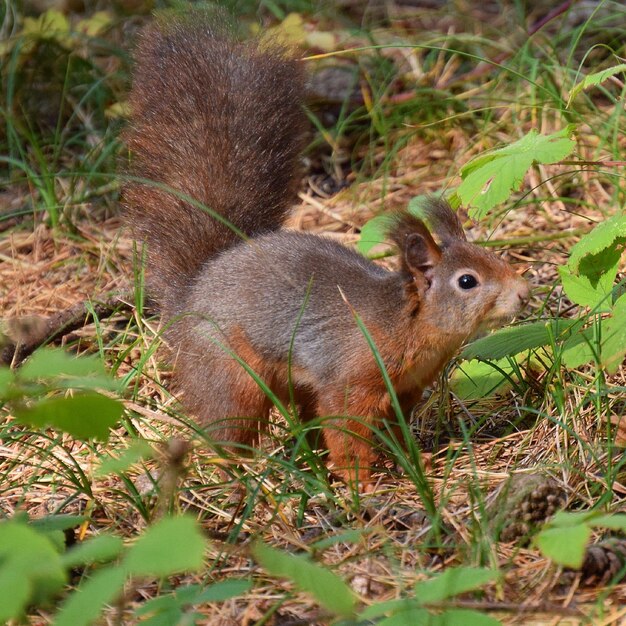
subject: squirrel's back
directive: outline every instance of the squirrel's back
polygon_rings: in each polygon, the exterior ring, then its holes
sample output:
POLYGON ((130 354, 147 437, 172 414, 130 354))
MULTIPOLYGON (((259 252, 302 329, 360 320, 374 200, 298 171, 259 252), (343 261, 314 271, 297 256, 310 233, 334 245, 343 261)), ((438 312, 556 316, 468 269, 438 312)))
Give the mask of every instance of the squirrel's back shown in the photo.
POLYGON ((302 146, 305 118, 303 110, 304 74, 299 63, 274 44, 235 41, 224 22, 194 10, 187 15, 158 20, 142 32, 135 54, 136 63, 130 100, 131 122, 126 138, 130 152, 130 176, 124 192, 129 221, 137 239, 147 242, 150 284, 167 317, 178 312, 177 304, 202 266, 212 256, 246 238, 281 227, 297 184, 297 161, 302 146))

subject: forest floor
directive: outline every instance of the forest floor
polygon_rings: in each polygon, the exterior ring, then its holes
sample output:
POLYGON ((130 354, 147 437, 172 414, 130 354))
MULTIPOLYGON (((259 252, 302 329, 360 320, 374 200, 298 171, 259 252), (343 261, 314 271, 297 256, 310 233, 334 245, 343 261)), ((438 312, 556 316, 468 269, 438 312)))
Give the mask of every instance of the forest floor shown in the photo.
MULTIPOLYGON (((138 276, 133 243, 122 224, 117 167, 125 155, 119 139, 129 72, 129 39, 150 17, 121 3, 101 14, 102 30, 92 12, 70 12, 70 3, 60 3, 72 32, 88 32, 79 41, 35 33, 32 45, 3 51, 5 129, 0 198, 0 315, 10 338, 25 338, 45 325, 45 320, 84 303, 107 303, 97 316, 60 333, 55 341, 73 353, 99 353, 124 386, 125 417, 106 445, 79 441, 65 434, 19 426, 6 406, 0 434, 0 515, 26 511, 32 517, 63 513, 89 514, 78 539, 110 531, 132 540, 168 506, 195 515, 211 541, 204 571, 171 579, 168 589, 189 581, 202 584, 251 577, 254 587, 245 595, 195 607, 197 624, 364 624, 376 621, 340 621, 290 582, 267 575, 250 557, 249 545, 258 539, 289 552, 308 553, 348 582, 364 606, 407 596, 415 583, 459 565, 496 568, 502 576, 476 593, 461 594, 443 608, 472 609, 507 624, 626 624, 626 560, 619 533, 594 529, 585 570, 567 570, 548 559, 528 537, 556 510, 626 512, 626 482, 621 449, 626 437, 620 430, 626 384, 623 366, 611 375, 590 364, 569 369, 546 347, 521 361, 513 384, 464 396, 456 386, 467 363, 457 357, 413 417, 412 432, 429 461, 425 473, 436 511, 429 510, 413 477, 399 473, 393 460, 401 451, 382 456, 374 494, 359 496, 337 482, 326 485, 302 453, 285 420, 278 414, 256 457, 231 464, 209 445, 177 402, 155 310, 137 305, 138 276), (118 457, 139 439, 149 442, 158 452, 116 474, 98 475, 94 470, 103 458, 118 457), (172 474, 172 446, 181 440, 191 442, 173 487, 163 477, 172 474)), ((626 145, 623 73, 600 89, 581 93, 569 109, 566 96, 578 77, 615 64, 625 55, 626 8, 619 2, 565 2, 562 14, 550 15, 541 2, 374 3, 364 14, 359 2, 315 12, 304 2, 283 1, 242 16, 242 24, 261 19, 266 28, 282 28, 305 57, 314 75, 311 111, 318 121, 304 159, 305 174, 288 226, 355 245, 364 224, 379 213, 406 207, 414 196, 455 189, 462 165, 489 149, 513 143, 534 128, 547 135, 574 123, 576 146, 572 161, 622 161, 626 145), (332 53, 348 48, 364 48, 350 55, 332 53)), ((514 322, 586 315, 563 294, 558 271, 581 236, 623 207, 625 186, 622 166, 535 165, 509 200, 477 223, 461 208, 470 241, 489 242, 529 280, 533 295, 528 309, 514 322)), ((147 599, 165 592, 162 582, 134 584, 123 607, 103 613, 103 623, 141 623, 134 611, 147 599)), ((29 23, 21 14, 5 15, 5 29, 20 37, 29 23)), ((52 624, 55 608, 32 608, 29 624, 52 624)), ((395 256, 384 253, 375 261, 394 268, 395 256)))

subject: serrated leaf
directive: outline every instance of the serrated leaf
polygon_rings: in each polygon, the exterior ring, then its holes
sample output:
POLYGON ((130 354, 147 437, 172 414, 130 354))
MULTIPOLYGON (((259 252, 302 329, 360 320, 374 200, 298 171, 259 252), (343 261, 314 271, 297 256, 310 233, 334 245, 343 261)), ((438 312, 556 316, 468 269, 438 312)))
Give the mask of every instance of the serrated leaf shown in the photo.
POLYGON ((552 528, 541 531, 535 538, 535 542, 542 554, 557 563, 575 569, 580 569, 584 560, 585 549, 591 534, 591 530, 587 524, 583 523, 577 525, 564 527, 552 528))
POLYGON ((46 427, 52 427, 68 433, 75 438, 86 440, 93 439, 104 441, 108 440, 110 429, 120 420, 124 408, 121 402, 94 392, 84 392, 70 397, 45 399, 27 408, 15 410, 15 417, 21 423, 41 428, 46 427))
POLYGON ((320 605, 334 613, 343 616, 353 615, 356 599, 352 591, 344 581, 331 571, 312 562, 307 557, 292 555, 272 548, 261 543, 257 543, 252 550, 254 556, 265 569, 272 575, 289 579, 300 589, 313 595, 320 605))
POLYGON ((572 272, 577 273, 579 270, 579 264, 584 257, 597 254, 608 248, 617 245, 623 246, 626 241, 626 215, 618 214, 607 220, 602 222, 595 226, 593 230, 580 239, 571 249, 568 264, 572 272))
POLYGON ((184 572, 197 571, 202 568, 204 553, 207 546, 207 542, 203 535, 197 522, 189 516, 166 517, 149 528, 145 532, 130 549, 123 562, 124 566, 129 573, 140 576, 165 576, 184 572))
POLYGON ((532 155, 522 153, 507 157, 507 164, 503 163, 501 159, 493 159, 476 169, 463 180, 457 191, 462 201, 468 208, 468 213, 472 219, 481 220, 491 208, 508 199, 512 191, 517 189, 521 186, 524 176, 533 163, 532 155))
POLYGON ((416 598, 421 604, 438 603, 463 593, 479 589, 487 583, 497 580, 500 576, 498 571, 484 568, 462 567, 449 568, 441 574, 429 580, 415 583, 415 592, 416 598))
POLYGON ((95 472, 95 476, 99 477, 114 473, 118 474, 127 471, 133 465, 138 462, 152 457, 154 453, 153 448, 145 441, 139 440, 134 442, 121 454, 117 457, 112 456, 104 459, 102 463, 97 468, 95 472))
POLYGON ((610 298, 613 280, 611 279, 607 292, 606 280, 599 283, 594 286, 591 281, 587 276, 574 274, 568 266, 558 266, 558 271, 564 291, 568 298, 580 306, 588 307, 597 312, 601 312, 610 310, 610 298))
POLYGON ((576 84, 570 91, 568 99, 567 107, 569 107, 573 99, 582 91, 592 86, 600 84, 609 78, 621 72, 626 72, 626 64, 619 64, 617 65, 586 76, 583 80, 576 84))
POLYGON ((125 578, 125 572, 120 566, 97 571, 93 576, 81 584, 77 591, 71 594, 62 605, 54 622, 54 626, 87 626, 93 623, 100 615, 105 605, 112 603, 123 589, 125 578))
POLYGON ((501 359, 507 356, 513 356, 524 351, 550 344, 554 340, 558 341, 566 338, 580 321, 565 319, 553 319, 525 324, 499 330, 485 337, 476 340, 466 346, 460 355, 465 359, 501 359))
POLYGON ((550 135, 541 135, 534 129, 519 140, 503 148, 491 151, 472 160, 461 169, 462 182, 456 192, 462 201, 469 209, 470 216, 475 219, 480 219, 497 204, 507 199, 512 191, 520 186, 527 171, 535 163, 556 163, 571 153, 575 144, 570 138, 574 127, 570 125, 560 131, 550 135))
POLYGON ((121 553, 123 546, 122 540, 118 537, 110 535, 102 535, 83 542, 70 548, 62 557, 63 566, 68 569, 81 565, 90 564, 97 562, 106 562, 115 558, 121 553))

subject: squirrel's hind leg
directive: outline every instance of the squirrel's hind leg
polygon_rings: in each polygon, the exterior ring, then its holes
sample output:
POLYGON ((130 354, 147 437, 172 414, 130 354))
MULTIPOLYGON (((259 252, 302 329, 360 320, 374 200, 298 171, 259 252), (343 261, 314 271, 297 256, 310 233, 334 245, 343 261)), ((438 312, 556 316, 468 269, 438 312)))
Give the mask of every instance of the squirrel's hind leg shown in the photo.
POLYGON ((318 405, 318 414, 327 418, 323 430, 326 443, 328 447, 332 471, 347 483, 359 488, 362 492, 370 492, 373 488, 371 475, 374 463, 377 459, 378 455, 374 447, 372 427, 378 425, 382 414, 387 412, 388 399, 385 393, 372 393, 372 389, 360 388, 347 388, 327 395, 318 405))
POLYGON ((179 388, 183 391, 184 404, 204 428, 208 439, 215 444, 238 455, 250 456, 258 447, 261 434, 267 430, 272 402, 251 372, 271 386, 275 375, 271 368, 239 334, 233 333, 228 341, 229 351, 204 343, 203 350, 192 353, 179 353, 175 367, 175 373, 179 388))

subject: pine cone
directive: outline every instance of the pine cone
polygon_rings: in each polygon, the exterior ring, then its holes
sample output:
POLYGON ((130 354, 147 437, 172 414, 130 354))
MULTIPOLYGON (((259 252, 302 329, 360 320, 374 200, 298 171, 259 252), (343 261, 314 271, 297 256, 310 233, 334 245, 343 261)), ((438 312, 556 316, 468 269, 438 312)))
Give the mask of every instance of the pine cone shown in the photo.
POLYGON ((491 522, 500 542, 517 542, 521 545, 526 545, 536 528, 556 513, 559 509, 563 508, 566 502, 566 494, 564 488, 555 480, 548 476, 540 474, 518 474, 513 476, 500 488, 500 492, 495 499, 493 505, 488 510, 491 518, 491 522))
POLYGON ((581 567, 582 578, 581 582, 586 585, 603 586, 611 582, 615 583, 619 582, 625 578, 626 574, 624 570, 626 565, 626 540, 615 538, 610 538, 590 546, 586 550, 582 568, 581 567), (615 578, 621 571, 621 575, 617 581, 615 578))

